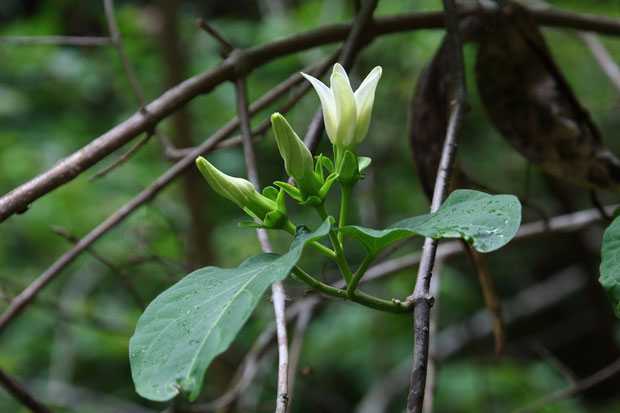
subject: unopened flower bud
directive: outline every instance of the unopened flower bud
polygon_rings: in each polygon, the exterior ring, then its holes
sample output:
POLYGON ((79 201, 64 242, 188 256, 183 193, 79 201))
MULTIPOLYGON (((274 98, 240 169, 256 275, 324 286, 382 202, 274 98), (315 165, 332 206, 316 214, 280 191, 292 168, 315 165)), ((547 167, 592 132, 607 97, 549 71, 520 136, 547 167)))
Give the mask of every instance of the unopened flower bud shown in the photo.
POLYGON ((283 205, 283 201, 280 206, 276 201, 269 198, 257 192, 252 184, 247 180, 240 178, 232 177, 220 171, 202 157, 196 158, 196 165, 211 187, 219 194, 235 203, 247 213, 253 217, 258 219, 270 227, 277 228, 279 225, 287 220, 285 211, 283 205), (270 218, 268 224, 266 218, 270 218))

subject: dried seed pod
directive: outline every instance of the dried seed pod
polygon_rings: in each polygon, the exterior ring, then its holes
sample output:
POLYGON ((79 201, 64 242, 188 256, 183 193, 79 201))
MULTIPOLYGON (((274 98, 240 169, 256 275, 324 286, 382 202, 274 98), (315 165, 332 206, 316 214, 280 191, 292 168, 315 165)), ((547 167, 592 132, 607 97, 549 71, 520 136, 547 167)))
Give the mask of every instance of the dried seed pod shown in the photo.
MULTIPOLYGON (((451 104, 453 83, 450 61, 450 51, 445 38, 439 48, 419 78, 409 110, 408 132, 410 147, 419 178, 426 194, 429 199, 432 197, 437 171, 445 138, 451 104)), ((481 16, 472 15, 464 19, 460 25, 461 38, 464 43, 480 29, 482 23, 481 16)), ((460 172, 458 172, 453 180, 459 181, 460 172)))
POLYGON ((485 32, 480 37, 480 45, 476 62, 476 79, 482 102, 492 121, 509 143, 525 157, 548 173, 571 182, 589 187, 620 191, 620 161, 604 147, 598 130, 586 111, 582 107, 556 64, 534 19, 523 7, 509 3, 502 7, 496 15, 489 19, 485 32))

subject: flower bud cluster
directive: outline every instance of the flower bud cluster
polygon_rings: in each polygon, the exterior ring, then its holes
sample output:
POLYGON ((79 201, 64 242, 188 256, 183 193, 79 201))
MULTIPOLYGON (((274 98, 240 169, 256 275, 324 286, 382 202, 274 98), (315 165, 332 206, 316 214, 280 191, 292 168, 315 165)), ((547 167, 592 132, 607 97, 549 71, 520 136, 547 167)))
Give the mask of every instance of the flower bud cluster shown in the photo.
POLYGON ((376 87, 382 73, 381 67, 375 67, 365 79, 357 90, 353 92, 347 74, 342 66, 336 62, 331 76, 329 88, 324 84, 312 76, 302 73, 305 78, 310 81, 318 94, 322 105, 325 126, 328 136, 334 147, 334 164, 330 159, 320 155, 314 160, 311 153, 283 116, 277 112, 272 115, 271 120, 277 144, 287 173, 295 179, 297 186, 281 181, 274 182, 281 190, 270 187, 265 188, 262 194, 258 193, 249 181, 229 176, 220 171, 202 157, 195 159, 198 168, 212 188, 219 194, 235 203, 252 217, 262 222, 262 227, 273 228, 290 228, 292 225, 288 219, 284 203, 284 193, 288 194, 302 205, 318 207, 322 205, 334 181, 338 181, 342 185, 353 186, 356 181, 363 178, 362 170, 370 164, 370 158, 356 157, 356 145, 362 141, 368 132, 376 87), (324 169, 328 171, 330 175, 324 176, 324 169))

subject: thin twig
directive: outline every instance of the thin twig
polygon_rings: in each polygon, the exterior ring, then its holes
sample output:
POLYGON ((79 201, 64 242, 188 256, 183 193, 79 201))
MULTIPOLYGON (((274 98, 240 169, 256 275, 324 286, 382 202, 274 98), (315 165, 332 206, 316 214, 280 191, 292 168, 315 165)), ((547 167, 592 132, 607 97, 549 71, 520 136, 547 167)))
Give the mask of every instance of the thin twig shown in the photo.
POLYGON ((432 413, 434 408, 434 398, 437 379, 437 365, 438 361, 437 354, 437 330, 439 314, 438 302, 440 283, 440 278, 443 261, 438 259, 435 261, 435 274, 432 278, 429 292, 435 299, 434 304, 431 310, 429 326, 429 354, 426 381, 426 389, 424 399, 423 409, 424 413, 432 413))
MULTIPOLYGON (((511 324, 554 306, 571 295, 576 293, 582 289, 587 280, 576 266, 571 266, 553 275, 546 280, 521 290, 513 297, 504 303, 506 324, 511 324)), ((438 332, 436 341, 437 349, 436 357, 438 361, 446 360, 470 344, 493 334, 493 329, 489 321, 487 311, 484 307, 463 321, 449 326, 438 332)), ((407 386, 410 370, 411 360, 409 359, 396 366, 387 374, 370 388, 356 409, 356 413, 384 413, 390 402, 401 390, 407 386)), ((441 244, 440 249, 450 244, 441 244)))
POLYGON ((313 312, 315 305, 313 302, 307 302, 302 308, 299 313, 295 327, 291 344, 289 366, 289 373, 288 394, 289 396, 288 405, 289 409, 292 403, 297 373, 297 368, 300 357, 304 336, 313 312))
POLYGON ((617 90, 620 91, 620 70, 617 63, 614 60, 607 49, 596 34, 591 32, 580 32, 578 35, 588 47, 595 59, 599 64, 601 68, 617 90))
MULTIPOLYGON (((127 272, 120 268, 110 260, 103 256, 95 250, 89 247, 85 250, 90 253, 94 258, 109 268, 109 269, 120 277, 129 293, 140 310, 144 310, 145 306, 140 296, 128 275, 127 272)), ((70 233, 64 228, 55 225, 51 230, 71 243, 75 245, 79 242, 79 239, 70 233)))
MULTIPOLYGON (((286 413, 288 401, 288 372, 289 368, 288 353, 288 343, 285 312, 285 292, 281 281, 272 283, 272 300, 275 316, 278 347, 279 362, 277 386, 276 413, 286 413)), ((241 77, 236 80, 235 85, 237 112, 241 127, 243 148, 248 179, 254 186, 256 190, 260 190, 260 185, 256 158, 252 142, 252 136, 248 106, 246 78, 241 77)), ((263 252, 273 252, 265 229, 257 228, 257 236, 263 252)))
POLYGON ((18 382, 9 376, 0 367, 0 385, 10 394, 24 406, 31 411, 35 413, 53 413, 50 409, 40 402, 27 390, 18 382))
POLYGON ((226 53, 232 52, 235 48, 222 36, 202 18, 197 18, 196 22, 199 27, 211 36, 223 47, 226 53))
POLYGON ((18 45, 22 46, 43 45, 76 46, 106 46, 114 44, 113 39, 109 37, 96 37, 74 36, 6 36, 4 37, 0 37, 0 45, 18 45))
POLYGON ((135 143, 130 149, 115 161, 113 163, 91 176, 88 180, 91 181, 102 177, 112 170, 117 167, 123 163, 141 147, 148 142, 148 141, 153 135, 153 131, 147 131, 142 138, 135 143))
MULTIPOLYGON (((0 223, 14 214, 26 211, 31 203, 58 187, 68 182, 93 165, 140 134, 152 128, 157 123, 199 95, 207 92, 223 82, 236 78, 239 74, 238 67, 243 67, 246 73, 276 58, 345 39, 350 32, 351 22, 327 26, 307 32, 272 41, 263 45, 251 48, 228 58, 217 66, 188 79, 167 91, 156 100, 147 105, 148 116, 140 111, 79 150, 61 160, 53 167, 9 192, 0 199, 0 223)), ((532 11, 533 16, 543 25, 593 31, 614 35, 620 35, 620 20, 606 17, 555 11, 532 11)), ((419 12, 393 16, 382 16, 373 20, 371 37, 419 29, 434 29, 444 27, 442 12, 419 12)), ((467 15, 475 12, 478 7, 462 8, 462 15, 467 15)))
POLYGON ((544 360, 556 370, 562 374, 571 384, 577 383, 578 379, 574 372, 565 364, 548 348, 544 345, 538 340, 533 340, 531 346, 534 352, 544 359, 544 360))
MULTIPOLYGON (((275 321, 267 326, 255 341, 250 350, 246 353, 244 358, 233 377, 232 384, 227 392, 211 402, 196 405, 193 411, 200 412, 210 412, 224 407, 230 404, 249 387, 258 369, 258 364, 261 358, 267 351, 270 345, 275 341, 277 334, 275 321)), ((291 306, 285 312, 287 323, 290 323, 299 316, 300 313, 306 309, 313 310, 321 301, 319 295, 315 295, 306 298, 291 306)))
POLYGON ((565 389, 560 390, 545 397, 527 406, 515 410, 513 413, 526 413, 535 412, 545 407, 558 401, 572 397, 620 373, 620 358, 611 364, 565 389))
POLYGON ((131 86, 139 104, 141 112, 146 113, 146 101, 134 71, 133 67, 130 62, 125 50, 120 32, 117 25, 115 17, 114 5, 113 0, 103 0, 104 4, 106 19, 111 37, 118 52, 121 61, 130 81, 131 86))
MULTIPOLYGON (((450 178, 456 155, 456 148, 462 122, 468 107, 463 56, 459 29, 458 14, 453 0, 443 0, 445 13, 447 36, 450 52, 452 76, 454 82, 450 114, 442 153, 437 173, 431 207, 431 213, 436 211, 443 202, 448 193, 450 178)), ((407 406, 407 413, 421 413, 423 408, 428 360, 430 311, 433 304, 433 297, 429 294, 430 284, 437 246, 437 240, 426 237, 413 295, 407 299, 414 303, 414 327, 415 331, 412 374, 407 406)))

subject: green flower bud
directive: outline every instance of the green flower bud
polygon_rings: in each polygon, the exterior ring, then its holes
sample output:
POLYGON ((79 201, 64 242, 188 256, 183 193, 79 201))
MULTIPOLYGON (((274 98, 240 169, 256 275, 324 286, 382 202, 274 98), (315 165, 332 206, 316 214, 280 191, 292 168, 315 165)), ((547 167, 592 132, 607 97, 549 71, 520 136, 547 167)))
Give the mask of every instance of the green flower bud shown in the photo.
POLYGON ((271 199, 257 192, 252 184, 247 180, 240 178, 232 177, 220 171, 202 157, 196 158, 196 165, 211 187, 219 194, 235 203, 249 215, 265 223, 266 226, 272 228, 279 228, 288 221, 282 195, 276 200, 271 199))
POLYGON ((272 126, 280 153, 285 163, 285 168, 288 174, 293 177, 298 181, 308 174, 313 173, 314 165, 313 157, 308 149, 303 142, 293 130, 290 125, 282 115, 278 113, 274 113, 271 117, 272 126))
POLYGON ((316 198, 312 202, 320 204, 323 201, 316 197, 323 184, 323 181, 315 171, 313 158, 310 152, 303 142, 293 130, 290 125, 282 115, 278 113, 274 113, 271 117, 272 125, 280 153, 285 163, 285 168, 288 174, 296 180, 298 189, 286 184, 277 183, 296 199, 303 203, 313 197, 316 198))

